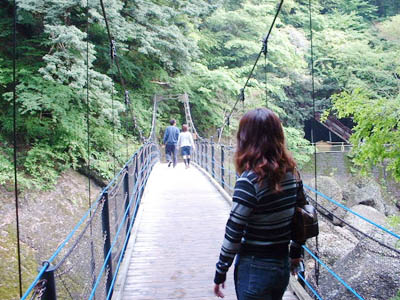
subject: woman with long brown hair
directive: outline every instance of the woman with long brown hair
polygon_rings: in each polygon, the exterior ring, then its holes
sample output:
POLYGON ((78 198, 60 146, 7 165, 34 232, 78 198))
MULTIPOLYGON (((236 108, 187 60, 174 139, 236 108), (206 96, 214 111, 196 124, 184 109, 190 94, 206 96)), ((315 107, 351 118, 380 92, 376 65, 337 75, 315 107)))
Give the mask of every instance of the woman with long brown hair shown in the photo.
POLYGON ((226 274, 236 255, 234 277, 236 293, 239 300, 277 300, 282 298, 289 281, 289 270, 299 266, 302 242, 297 241, 290 244, 291 236, 291 223, 297 199, 298 179, 295 162, 286 147, 284 134, 280 119, 270 109, 259 108, 248 112, 241 118, 237 135, 237 145, 235 160, 237 173, 241 174, 236 183, 233 196, 233 206, 226 227, 225 237, 216 268, 214 292, 217 296, 223 298, 222 288, 226 279, 226 274), (288 263, 291 256, 291 267, 288 263))
POLYGON ((183 123, 182 127, 182 131, 179 135, 177 145, 179 149, 180 147, 182 158, 183 156, 184 163, 186 168, 189 168, 190 164, 190 158, 191 152, 195 150, 195 146, 192 134, 188 130, 188 125, 183 123))

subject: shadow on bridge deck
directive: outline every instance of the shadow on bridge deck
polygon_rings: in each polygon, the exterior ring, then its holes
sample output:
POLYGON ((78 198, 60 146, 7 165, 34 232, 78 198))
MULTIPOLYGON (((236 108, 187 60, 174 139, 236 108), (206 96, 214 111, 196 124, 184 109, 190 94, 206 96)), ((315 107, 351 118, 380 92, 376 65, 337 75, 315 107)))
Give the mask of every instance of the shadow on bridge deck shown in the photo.
MULTIPOLYGON (((166 164, 157 164, 154 169, 149 179, 144 197, 142 201, 138 217, 117 282, 114 292, 113 299, 133 299, 137 300, 158 299, 217 299, 213 294, 213 280, 215 267, 224 233, 224 228, 230 209, 230 205, 204 175, 195 166, 185 170, 183 164, 178 164, 176 168, 168 168, 166 164)), ((225 291, 226 299, 236 299, 234 290, 233 269, 229 272, 225 291)), ((287 296, 283 299, 298 299, 287 296)))

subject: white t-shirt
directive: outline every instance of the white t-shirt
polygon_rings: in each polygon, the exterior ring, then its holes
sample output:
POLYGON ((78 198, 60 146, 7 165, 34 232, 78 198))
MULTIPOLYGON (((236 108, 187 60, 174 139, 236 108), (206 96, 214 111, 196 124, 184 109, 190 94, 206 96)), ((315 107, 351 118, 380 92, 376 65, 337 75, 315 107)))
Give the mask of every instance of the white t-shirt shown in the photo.
POLYGON ((192 135, 189 131, 185 131, 187 132, 182 132, 179 134, 178 141, 177 143, 178 147, 190 146, 194 149, 195 148, 194 141, 192 135))

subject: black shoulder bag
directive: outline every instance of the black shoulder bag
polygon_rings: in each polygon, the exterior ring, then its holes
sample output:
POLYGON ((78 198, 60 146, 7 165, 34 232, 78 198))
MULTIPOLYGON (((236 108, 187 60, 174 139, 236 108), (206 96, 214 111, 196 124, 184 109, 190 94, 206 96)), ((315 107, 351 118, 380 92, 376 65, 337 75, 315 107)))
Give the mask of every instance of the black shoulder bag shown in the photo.
POLYGON ((298 183, 297 196, 295 211, 292 221, 292 232, 291 239, 294 241, 304 241, 310 238, 317 236, 319 232, 317 213, 316 209, 308 202, 304 193, 302 180, 300 179, 298 183))

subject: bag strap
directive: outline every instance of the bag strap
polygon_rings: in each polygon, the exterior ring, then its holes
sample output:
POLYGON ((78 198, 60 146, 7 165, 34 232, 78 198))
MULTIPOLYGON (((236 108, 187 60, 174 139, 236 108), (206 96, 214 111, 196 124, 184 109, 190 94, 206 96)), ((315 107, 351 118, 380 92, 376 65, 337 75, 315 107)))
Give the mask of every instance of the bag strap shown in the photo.
POLYGON ((295 169, 296 175, 298 179, 297 183, 298 185, 297 189, 297 193, 296 206, 298 207, 302 207, 308 203, 308 201, 307 201, 304 193, 303 184, 300 173, 296 167, 295 169))

